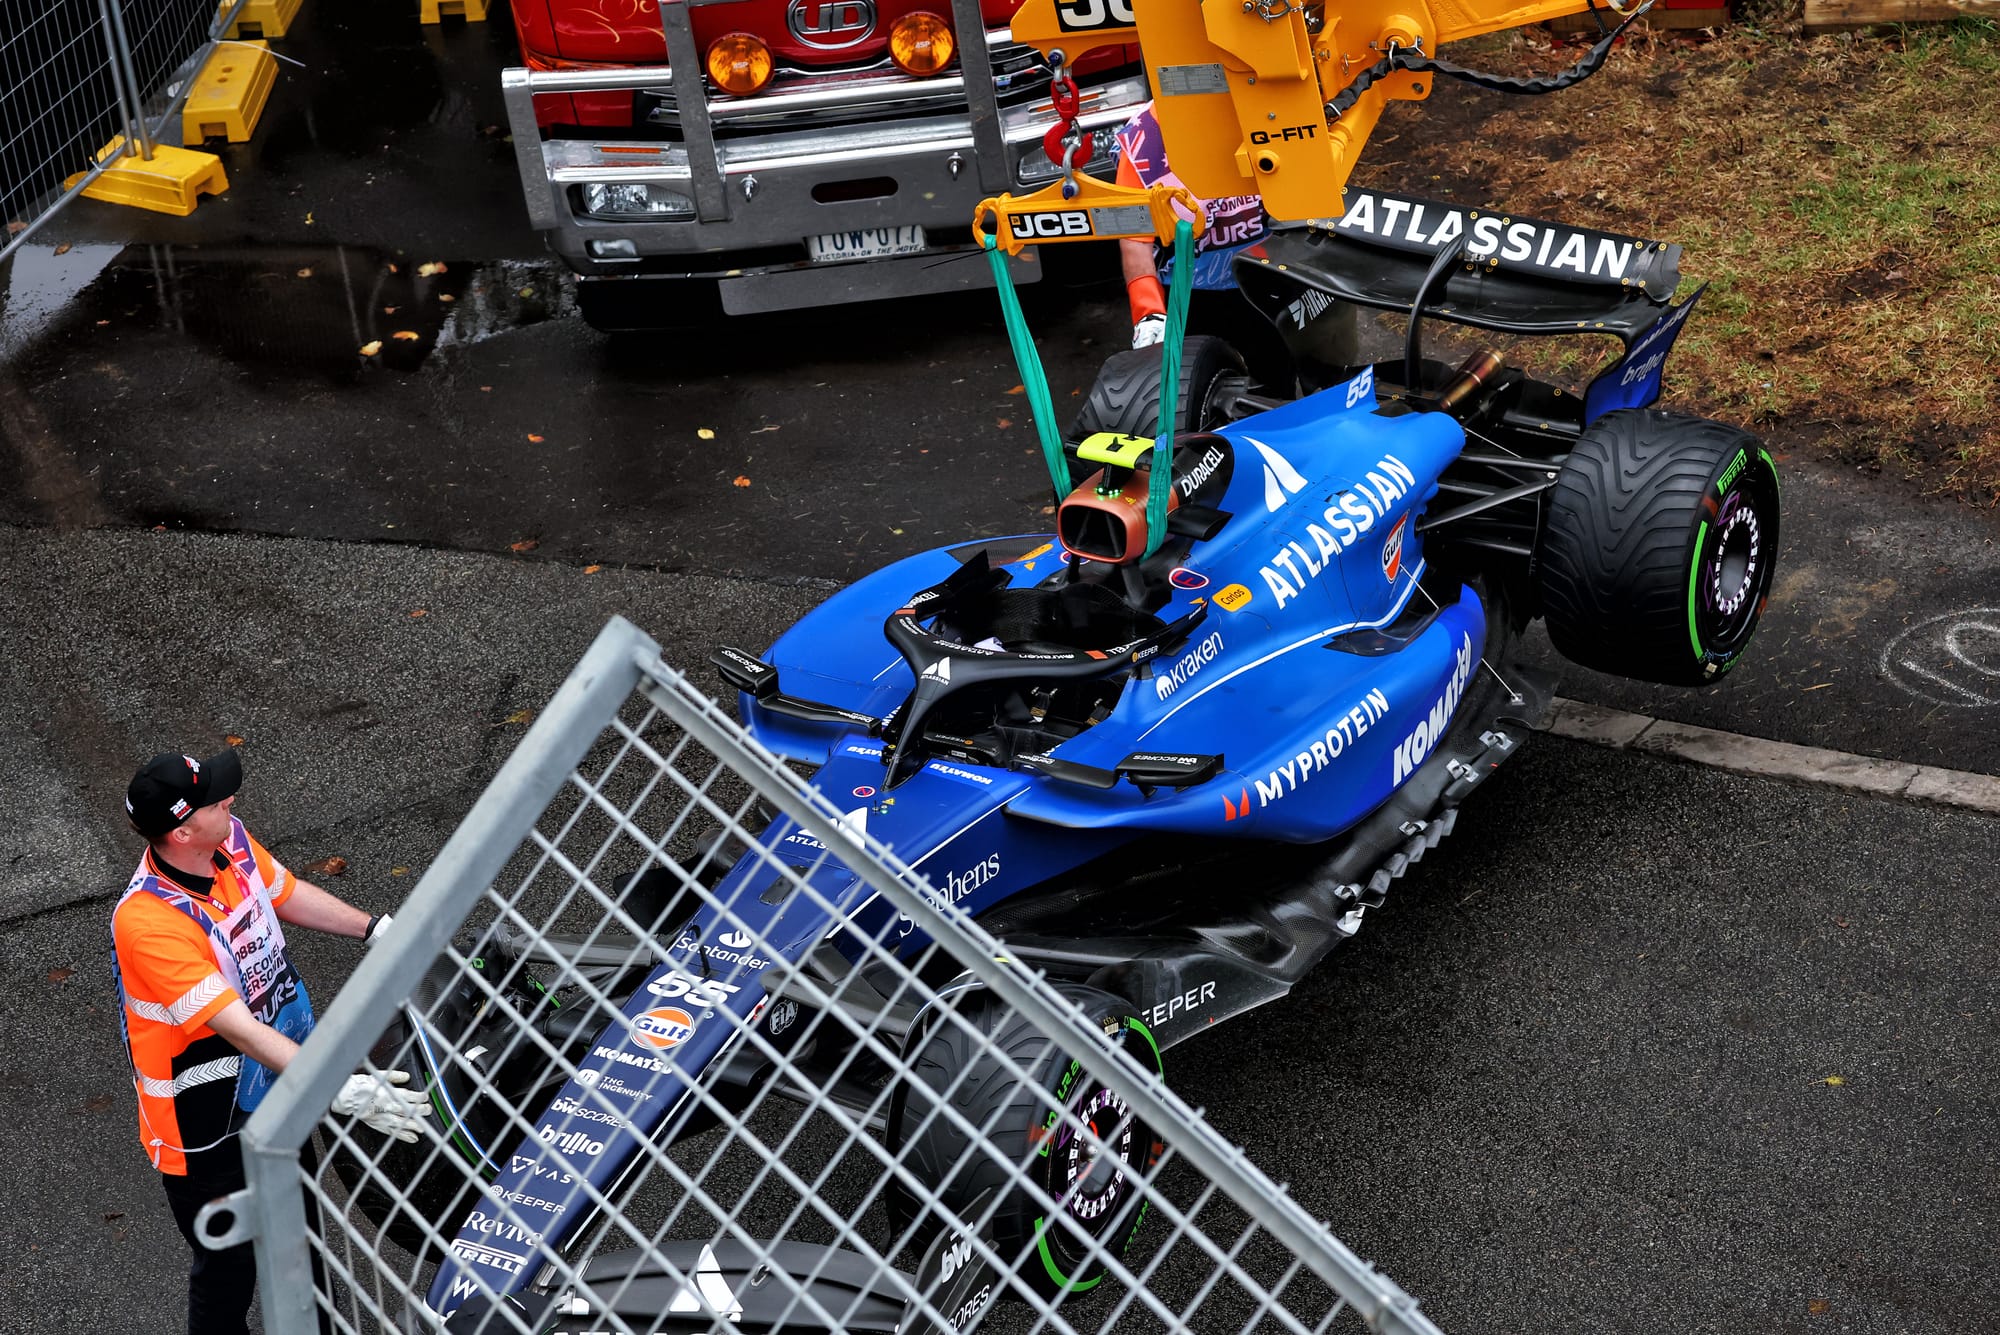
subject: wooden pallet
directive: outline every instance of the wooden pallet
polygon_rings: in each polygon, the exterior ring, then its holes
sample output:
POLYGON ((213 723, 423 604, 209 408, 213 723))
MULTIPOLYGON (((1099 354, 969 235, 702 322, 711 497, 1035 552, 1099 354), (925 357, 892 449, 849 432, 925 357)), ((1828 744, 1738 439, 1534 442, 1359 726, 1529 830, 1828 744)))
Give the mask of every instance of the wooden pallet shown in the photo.
POLYGON ((1942 22, 1964 17, 2000 18, 2000 0, 1804 0, 1804 30, 1808 35, 1888 25, 1942 22))

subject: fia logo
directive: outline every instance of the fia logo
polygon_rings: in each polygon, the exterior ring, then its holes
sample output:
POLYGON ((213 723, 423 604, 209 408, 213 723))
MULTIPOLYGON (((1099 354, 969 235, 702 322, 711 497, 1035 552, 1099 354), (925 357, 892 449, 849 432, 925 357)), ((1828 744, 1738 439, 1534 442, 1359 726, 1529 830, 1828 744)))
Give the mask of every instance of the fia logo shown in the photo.
POLYGON ((791 0, 786 9, 787 26, 793 35, 804 44, 821 49, 842 49, 857 45, 871 35, 876 25, 876 10, 873 0, 791 0))
POLYGON ((1264 462, 1264 483, 1265 501, 1268 512, 1275 513, 1282 509, 1291 496, 1304 489, 1308 484, 1284 456, 1255 438, 1245 437, 1258 451, 1264 462))

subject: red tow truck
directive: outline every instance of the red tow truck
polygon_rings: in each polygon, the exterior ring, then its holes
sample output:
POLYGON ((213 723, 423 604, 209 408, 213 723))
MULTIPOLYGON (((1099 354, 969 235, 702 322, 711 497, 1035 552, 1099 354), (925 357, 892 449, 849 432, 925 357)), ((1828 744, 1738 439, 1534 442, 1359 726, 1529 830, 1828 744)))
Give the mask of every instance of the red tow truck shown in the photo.
MULTIPOLYGON (((740 314, 989 286, 992 275, 971 234, 972 208, 985 196, 1036 189, 1060 175, 1042 140, 1056 120, 1049 60, 1010 39, 1008 23, 1020 0, 516 0, 512 7, 524 65, 504 71, 503 88, 530 221, 577 276, 581 312, 593 326, 616 330, 696 322, 716 310, 740 314)), ((1080 60, 1070 70, 1081 90, 1077 166, 1108 174, 1116 158, 1114 131, 1150 97, 1136 47, 1113 47, 1080 60)), ((1016 282, 1035 281, 1038 265, 1016 261, 1016 282)), ((1087 7, 1122 0, 1072 0, 1087 7)))

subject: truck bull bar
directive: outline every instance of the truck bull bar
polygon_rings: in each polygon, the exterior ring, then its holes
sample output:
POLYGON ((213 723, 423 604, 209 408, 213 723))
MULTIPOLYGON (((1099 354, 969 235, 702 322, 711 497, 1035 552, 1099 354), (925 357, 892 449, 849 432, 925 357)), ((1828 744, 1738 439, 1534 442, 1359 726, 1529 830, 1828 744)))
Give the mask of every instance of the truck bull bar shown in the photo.
MULTIPOLYGON (((693 29, 692 6, 742 0, 668 0, 660 6, 667 50, 665 66, 555 71, 504 69, 502 87, 531 227, 584 279, 713 277, 720 280, 724 309, 739 313, 992 285, 992 276, 967 225, 980 198, 1045 183, 1060 174, 1041 149, 1042 136, 1057 119, 1046 99, 1003 106, 993 72, 993 49, 1012 45, 1006 30, 987 31, 976 0, 952 0, 960 68, 942 76, 844 79, 741 98, 710 95, 693 29), (670 92, 680 139, 543 137, 534 110, 537 93, 670 92), (809 257, 806 238, 916 225, 926 229, 923 250, 886 259, 833 261, 809 257), (669 211, 608 217, 585 206, 588 186, 636 184, 670 193, 669 211), (872 113, 864 122, 825 124, 831 116, 872 113)), ((1143 74, 1133 73, 1091 86, 1079 118, 1092 166, 1107 172, 1115 163, 1114 129, 1145 105, 1150 95, 1143 74)), ((1035 281, 1041 266, 1020 263, 1015 281, 1035 281)))

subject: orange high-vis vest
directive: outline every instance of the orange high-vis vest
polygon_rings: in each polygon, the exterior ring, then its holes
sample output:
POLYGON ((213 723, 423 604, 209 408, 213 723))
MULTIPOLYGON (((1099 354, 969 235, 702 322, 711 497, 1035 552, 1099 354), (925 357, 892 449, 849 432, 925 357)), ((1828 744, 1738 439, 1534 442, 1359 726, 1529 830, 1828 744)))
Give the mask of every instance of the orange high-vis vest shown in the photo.
POLYGON ((186 1154, 217 1147, 237 1132, 236 1093, 245 1058, 207 1024, 219 1010, 243 997, 221 966, 214 932, 232 912, 260 893, 274 910, 290 897, 297 880, 233 818, 230 833, 219 851, 210 895, 191 894, 160 870, 149 848, 113 912, 113 969, 120 996, 121 1022, 133 1070, 141 1144, 152 1164, 164 1173, 183 1176, 188 1170, 186 1154))

